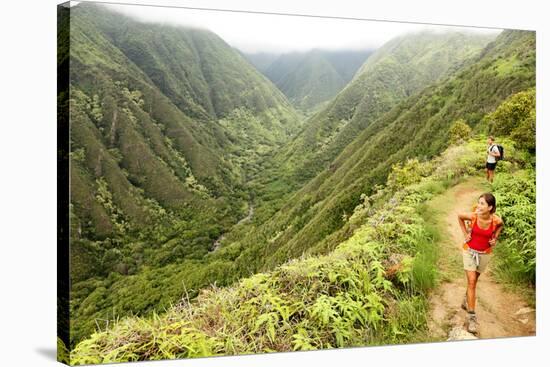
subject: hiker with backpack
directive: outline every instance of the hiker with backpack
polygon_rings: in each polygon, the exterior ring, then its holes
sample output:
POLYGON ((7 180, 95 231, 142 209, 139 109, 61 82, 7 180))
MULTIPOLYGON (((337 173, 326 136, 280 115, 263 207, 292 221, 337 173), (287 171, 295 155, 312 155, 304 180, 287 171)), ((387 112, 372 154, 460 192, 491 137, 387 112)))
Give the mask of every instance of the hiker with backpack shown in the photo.
POLYGON ((481 274, 487 267, 492 251, 503 228, 503 223, 502 219, 494 214, 496 209, 496 198, 490 193, 484 193, 479 198, 474 212, 470 213, 462 213, 458 215, 459 224, 465 238, 463 246, 463 260, 464 268, 467 280, 467 290, 463 301, 461 307, 468 312, 467 320, 467 330, 471 333, 477 334, 477 319, 475 311, 476 293, 477 282, 481 274), (469 222, 469 229, 467 229, 466 222, 469 222))
POLYGON ((502 146, 498 145, 495 141, 493 136, 488 137, 488 145, 487 152, 488 154, 486 162, 486 177, 489 182, 492 183, 494 178, 494 173, 498 160, 501 160, 503 157, 503 150, 502 146))

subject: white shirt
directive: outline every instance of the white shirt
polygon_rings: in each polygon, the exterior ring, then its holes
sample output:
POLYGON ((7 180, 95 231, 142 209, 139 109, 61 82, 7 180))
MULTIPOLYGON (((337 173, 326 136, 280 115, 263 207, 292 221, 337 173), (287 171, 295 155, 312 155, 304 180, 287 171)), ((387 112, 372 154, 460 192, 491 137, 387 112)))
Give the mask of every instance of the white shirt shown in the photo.
POLYGON ((489 154, 491 150, 494 153, 499 153, 498 147, 495 143, 487 148, 488 155, 487 159, 487 163, 496 163, 496 159, 493 155, 489 154))

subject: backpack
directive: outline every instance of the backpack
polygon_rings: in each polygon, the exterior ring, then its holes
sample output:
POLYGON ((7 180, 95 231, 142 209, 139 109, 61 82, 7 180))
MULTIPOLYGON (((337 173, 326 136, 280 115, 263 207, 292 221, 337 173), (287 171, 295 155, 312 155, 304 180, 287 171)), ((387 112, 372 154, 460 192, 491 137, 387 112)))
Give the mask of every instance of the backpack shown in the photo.
POLYGON ((501 160, 504 160, 504 149, 502 145, 494 144, 495 145, 491 146, 491 151, 492 149, 492 147, 496 145, 496 146, 499 151, 500 155, 499 157, 495 157, 495 159, 497 162, 501 160))

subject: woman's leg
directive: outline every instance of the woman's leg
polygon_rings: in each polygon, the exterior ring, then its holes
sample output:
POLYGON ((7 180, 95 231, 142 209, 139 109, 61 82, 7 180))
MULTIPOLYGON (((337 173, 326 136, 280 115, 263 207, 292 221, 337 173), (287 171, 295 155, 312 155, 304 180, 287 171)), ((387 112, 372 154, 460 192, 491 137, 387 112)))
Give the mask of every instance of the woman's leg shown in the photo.
POLYGON ((467 284, 467 293, 466 291, 467 299, 467 305, 468 311, 475 311, 476 289, 477 281, 479 277, 480 273, 479 273, 475 271, 466 270, 467 284))

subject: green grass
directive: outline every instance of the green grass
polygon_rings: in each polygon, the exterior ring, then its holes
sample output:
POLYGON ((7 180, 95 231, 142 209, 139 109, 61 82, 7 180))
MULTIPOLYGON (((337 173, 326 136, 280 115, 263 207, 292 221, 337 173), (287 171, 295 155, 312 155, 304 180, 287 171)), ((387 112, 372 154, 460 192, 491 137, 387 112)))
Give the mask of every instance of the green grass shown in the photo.
POLYGON ((520 66, 521 62, 515 55, 509 58, 504 58, 500 59, 494 64, 493 69, 497 72, 499 76, 505 76, 511 74, 520 66))
MULTIPOLYGON (((196 300, 190 302, 186 299, 163 314, 145 318, 132 317, 123 319, 79 344, 71 353, 72 364, 99 363, 251 353, 426 342, 439 340, 427 333, 427 293, 436 286, 439 246, 446 233, 442 227, 441 215, 456 204, 449 200, 450 191, 441 191, 457 168, 463 177, 468 177, 468 159, 459 164, 446 158, 457 153, 451 148, 443 157, 417 167, 421 172, 432 172, 417 182, 393 191, 388 201, 384 193, 364 200, 364 204, 357 207, 350 220, 362 222, 351 237, 327 255, 307 257, 289 262, 268 273, 257 274, 226 288, 213 287, 202 291, 196 300), (376 198, 385 199, 372 214, 367 203, 376 198), (392 277, 388 275, 397 258, 398 270, 392 277)), ((478 176, 464 182, 478 187, 484 178, 478 176)), ((473 156, 477 151, 462 149, 473 156)), ((477 145, 473 140, 466 148, 477 145)))
MULTIPOLYGON (((166 58, 165 50, 157 49, 146 27, 132 22, 112 22, 114 15, 89 13, 92 22, 74 22, 76 31, 71 33, 82 47, 75 47, 72 62, 74 99, 79 105, 73 113, 74 177, 73 235, 82 231, 71 260, 86 271, 76 272, 72 296, 73 343, 92 333, 96 319, 159 312, 183 295, 184 284, 192 298, 211 283, 225 285, 258 272, 271 270, 295 257, 330 253, 366 223, 373 212, 382 211, 395 192, 381 190, 385 195, 376 198, 377 185, 385 183, 393 165, 416 157, 423 163, 447 147, 446 127, 460 116, 472 125, 478 123, 481 111, 490 110, 511 92, 532 83, 532 70, 505 78, 486 78, 479 63, 460 70, 459 76, 437 84, 395 106, 393 92, 402 93, 401 87, 380 95, 375 106, 359 101, 372 101, 361 84, 325 111, 334 127, 341 127, 355 114, 356 124, 346 124, 322 151, 328 153, 301 166, 286 150, 271 162, 263 159, 293 132, 294 113, 280 93, 259 80, 260 76, 241 65, 239 56, 217 47, 223 45, 215 35, 153 26, 182 48, 174 51, 177 57, 166 58), (234 227, 218 252, 208 253, 210 244, 243 216, 244 204, 254 200, 256 211, 253 221, 234 227), (362 200, 362 193, 372 198, 372 205, 350 222, 362 200), (197 60, 198 55, 207 61, 204 70, 198 70, 198 62, 170 64, 175 59, 197 60), (118 26, 130 29, 115 40, 107 35, 121 31, 118 26), (320 175, 295 194, 300 185, 321 171, 320 175), (183 47, 195 42, 213 47, 183 47), (233 69, 247 74, 236 78, 233 69), (332 167, 328 163, 342 150, 332 167), (208 96, 209 86, 219 86, 208 96), (382 116, 371 121, 373 111, 382 116), (243 126, 253 127, 252 131, 243 132, 243 126), (179 71, 178 79, 169 71, 179 71), (415 141, 407 141, 414 132, 415 141), (390 106, 396 107, 383 115, 390 106)), ((482 143, 447 156, 446 170, 419 192, 411 188, 412 208, 479 168, 473 151, 482 143)), ((395 229, 390 222, 378 226, 383 245, 409 256, 415 287, 426 288, 433 284, 429 255, 420 250, 420 237, 407 233, 408 243, 399 243, 387 233, 395 229)), ((317 137, 325 139, 335 132, 324 129, 305 132, 304 140, 289 142, 290 153, 302 143, 315 153, 317 137)), ((521 44, 531 36, 513 32, 503 35, 514 41, 513 52, 532 52, 521 44)), ((393 71, 415 72, 401 69, 394 59, 380 72, 382 77, 397 77, 393 71)), ((486 54, 490 60, 509 45, 498 40, 486 54)), ((302 348, 329 340, 308 341, 300 330, 295 335, 302 348)), ((227 350, 249 350, 250 346, 229 338, 227 350)))
MULTIPOLYGON (((259 273, 225 289, 215 287, 203 290, 193 302, 185 300, 162 315, 156 315, 146 318, 125 318, 77 345, 72 352, 72 364, 91 363, 220 355, 318 349, 367 345, 396 344, 434 340, 427 333, 427 294, 437 284, 437 244, 441 239, 433 207, 424 203, 446 193, 442 190, 451 173, 468 175, 468 159, 458 163, 447 158, 457 153, 452 149, 443 156, 433 161, 412 165, 423 177, 409 170, 401 171, 416 178, 417 182, 403 187, 387 187, 371 197, 364 197, 364 204, 357 206, 348 221, 360 223, 351 236, 327 255, 306 257, 289 262, 267 273, 259 273), (398 264, 396 272, 389 269, 398 264)), ((461 151, 474 155, 475 141, 461 151)))
POLYGON ((426 293, 436 285, 437 273, 437 263, 438 257, 437 244, 439 241, 440 236, 435 227, 431 226, 427 223, 425 228, 427 235, 424 239, 418 242, 417 249, 418 252, 414 259, 412 273, 412 279, 413 287, 426 293))
POLYGON ((503 217, 505 226, 495 250, 496 265, 493 270, 498 279, 510 283, 534 288, 536 281, 536 200, 535 172, 534 168, 502 174, 495 176, 495 181, 493 185, 494 193, 497 200, 497 213, 503 217))

